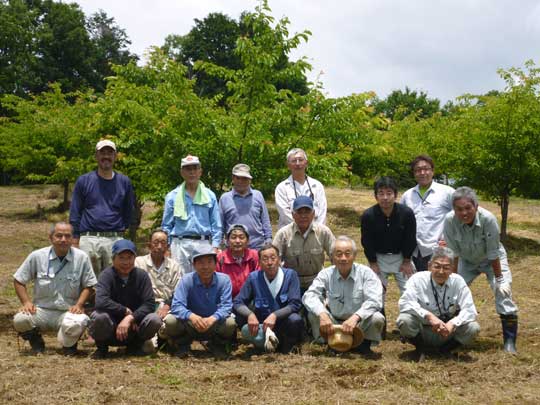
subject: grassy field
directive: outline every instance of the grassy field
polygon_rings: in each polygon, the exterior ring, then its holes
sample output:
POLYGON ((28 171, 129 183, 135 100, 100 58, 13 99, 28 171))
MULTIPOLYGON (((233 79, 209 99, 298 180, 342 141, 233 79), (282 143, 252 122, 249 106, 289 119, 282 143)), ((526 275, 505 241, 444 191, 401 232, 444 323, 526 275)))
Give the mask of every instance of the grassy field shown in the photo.
MULTIPOLYGON (((0 187, 0 246, 3 254, 0 263, 0 404, 122 404, 251 403, 337 404, 348 403, 386 404, 400 403, 429 404, 540 404, 540 297, 538 293, 540 246, 540 201, 515 200, 511 202, 509 224, 510 238, 506 245, 514 278, 513 293, 520 308, 519 356, 505 355, 501 350, 502 341, 500 323, 487 282, 482 278, 477 279, 472 287, 482 329, 478 342, 473 348, 455 358, 429 357, 421 364, 411 360, 412 346, 400 342, 396 334, 392 333, 374 350, 382 354, 381 359, 367 360, 354 353, 332 358, 323 348, 305 343, 299 355, 257 355, 246 345, 241 345, 230 360, 216 361, 199 349, 192 358, 181 360, 162 354, 147 358, 124 357, 120 351, 109 360, 96 362, 89 358, 93 347, 80 344, 81 357, 65 358, 59 354, 55 335, 46 335, 47 351, 38 357, 28 355, 28 345, 17 339, 11 320, 19 305, 12 286, 12 274, 32 250, 47 245, 47 232, 50 222, 64 218, 66 214, 51 214, 52 208, 58 204, 59 189, 54 186, 0 187)), ((372 193, 365 190, 347 190, 329 189, 329 225, 335 234, 347 234, 359 242, 359 214, 373 203, 372 193)), ((387 301, 387 312, 390 332, 397 316, 397 285, 391 281, 387 301)), ((278 222, 275 208, 270 205, 272 223, 278 222)), ((498 213, 498 206, 484 202, 484 207, 498 213)), ((152 213, 152 206, 145 209, 146 218, 152 213)), ((357 261, 366 263, 361 253, 357 261)))

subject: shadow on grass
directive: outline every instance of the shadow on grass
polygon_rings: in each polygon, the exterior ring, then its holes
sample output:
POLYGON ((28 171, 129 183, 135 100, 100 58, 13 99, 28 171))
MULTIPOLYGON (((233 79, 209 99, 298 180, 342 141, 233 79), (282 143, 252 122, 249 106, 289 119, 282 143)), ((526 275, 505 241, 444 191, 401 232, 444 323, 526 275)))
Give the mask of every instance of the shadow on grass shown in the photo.
POLYGON ((0 217, 2 218, 14 220, 37 221, 48 219, 48 217, 53 215, 62 214, 66 212, 66 210, 62 202, 57 203, 57 204, 49 206, 43 206, 38 204, 32 209, 25 209, 22 211, 6 213, 0 213, 0 217))
POLYGON ((505 247, 511 255, 515 255, 519 257, 524 256, 528 256, 532 255, 536 256, 540 251, 540 242, 535 240, 523 237, 519 237, 512 235, 508 235, 506 241, 503 243, 505 247))
POLYGON ((347 228, 348 227, 360 227, 360 215, 355 209, 348 207, 338 207, 334 208, 328 209, 328 216, 332 218, 332 226, 347 228))

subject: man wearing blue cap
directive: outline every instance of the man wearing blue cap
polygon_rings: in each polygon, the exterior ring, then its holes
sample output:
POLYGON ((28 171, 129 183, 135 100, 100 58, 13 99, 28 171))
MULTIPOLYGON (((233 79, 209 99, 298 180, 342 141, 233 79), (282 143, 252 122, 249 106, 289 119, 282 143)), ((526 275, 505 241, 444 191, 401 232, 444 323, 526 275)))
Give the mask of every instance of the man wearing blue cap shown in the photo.
POLYGON ((325 258, 325 252, 330 258, 331 246, 335 239, 333 234, 330 229, 321 223, 314 222, 315 213, 313 201, 309 196, 299 196, 294 200, 293 207, 293 222, 285 226, 278 231, 272 243, 279 249, 284 267, 294 269, 298 274, 302 293, 307 290, 318 273, 323 269, 325 258))
POLYGON ((216 254, 210 245, 202 245, 193 252, 192 261, 195 271, 184 275, 180 281, 175 291, 170 311, 173 316, 169 316, 164 319, 165 327, 160 333, 161 337, 168 340, 170 346, 177 346, 176 356, 185 358, 189 353, 191 342, 195 340, 208 343, 208 349, 217 357, 223 357, 227 355, 228 349, 236 335, 236 325, 234 320, 231 316, 232 306, 232 285, 228 275, 221 273, 216 273, 216 254))
POLYGON ((127 346, 127 353, 136 355, 142 354, 142 346, 145 341, 152 338, 158 331, 162 324, 161 318, 154 312, 155 302, 151 280, 145 271, 134 266, 136 255, 136 248, 131 240, 122 239, 115 242, 112 247, 113 265, 107 268, 100 274, 96 290, 95 311, 91 314, 90 334, 95 340, 97 349, 93 356, 98 359, 107 357, 109 346, 127 346))

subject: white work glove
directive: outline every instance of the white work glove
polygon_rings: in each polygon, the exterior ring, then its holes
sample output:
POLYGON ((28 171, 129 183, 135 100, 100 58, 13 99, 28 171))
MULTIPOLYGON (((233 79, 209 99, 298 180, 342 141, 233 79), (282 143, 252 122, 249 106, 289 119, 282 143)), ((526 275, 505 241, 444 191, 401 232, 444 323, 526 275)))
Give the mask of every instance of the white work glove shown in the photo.
POLYGON ((265 338, 265 342, 264 346, 266 351, 269 352, 275 352, 277 349, 279 342, 278 338, 277 337, 273 331, 268 327, 267 329, 266 327, 265 338))
POLYGON ((505 281, 504 276, 502 275, 496 278, 496 288, 499 293, 504 297, 510 297, 511 295, 511 286, 509 282, 505 281))

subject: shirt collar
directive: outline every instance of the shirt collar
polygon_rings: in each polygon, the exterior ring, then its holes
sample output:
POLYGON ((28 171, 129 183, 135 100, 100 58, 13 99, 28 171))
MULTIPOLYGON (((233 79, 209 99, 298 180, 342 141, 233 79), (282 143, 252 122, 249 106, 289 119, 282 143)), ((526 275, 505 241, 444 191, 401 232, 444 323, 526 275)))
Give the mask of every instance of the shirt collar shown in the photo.
POLYGON ((304 235, 306 235, 313 231, 314 224, 314 220, 313 220, 306 231, 303 234, 300 230, 297 224, 293 220, 292 224, 293 228, 293 233, 297 233, 303 237, 304 239, 304 235))
POLYGON ((206 287, 202 282, 198 274, 199 273, 194 272, 194 281, 195 283, 198 287, 209 288, 216 286, 217 282, 217 276, 215 271, 212 276, 212 281, 210 285, 210 287, 206 287))
POLYGON ((348 276, 345 280, 342 276, 337 267, 337 266, 334 265, 334 268, 337 275, 337 278, 345 281, 350 278, 351 279, 356 282, 357 276, 357 264, 355 263, 354 262, 350 272, 348 276))
MULTIPOLYGON (((52 261, 56 259, 59 259, 54 249, 55 248, 51 246, 51 248, 49 254, 49 261, 52 261)), ((63 258, 67 261, 73 261, 73 257, 72 248, 70 247, 65 257, 63 258)))
MULTIPOLYGON (((224 252, 222 258, 223 256, 223 262, 227 264, 237 263, 237 262, 233 256, 231 251, 228 247, 224 252)), ((252 259, 248 253, 249 253, 249 249, 247 247, 244 251, 242 259, 242 263, 248 262, 248 261, 252 260, 252 259)))
POLYGON ((253 190, 252 189, 250 185, 249 190, 245 195, 243 195, 237 192, 234 188, 232 189, 233 195, 233 197, 236 196, 243 198, 247 197, 247 196, 251 195, 253 190))

